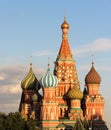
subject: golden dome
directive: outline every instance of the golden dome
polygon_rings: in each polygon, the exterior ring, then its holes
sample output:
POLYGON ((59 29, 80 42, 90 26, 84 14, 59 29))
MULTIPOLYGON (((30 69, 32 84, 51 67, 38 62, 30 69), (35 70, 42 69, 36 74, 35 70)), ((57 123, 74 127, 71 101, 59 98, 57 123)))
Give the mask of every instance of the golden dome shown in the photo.
POLYGON ((27 90, 32 89, 30 90, 35 90, 39 89, 40 85, 39 87, 39 82, 36 77, 34 73, 33 72, 32 68, 32 64, 30 64, 30 69, 26 77, 25 76, 25 80, 24 78, 21 83, 21 87, 23 90, 27 90))
POLYGON ((94 67, 94 63, 92 61, 92 66, 88 74, 86 75, 85 79, 85 83, 88 84, 100 84, 101 80, 101 77, 100 76, 96 71, 94 67))
POLYGON ((64 21, 61 26, 62 29, 67 28, 65 29, 69 29, 69 25, 66 21, 66 17, 64 17, 64 21))
POLYGON ((81 100, 83 98, 83 94, 79 88, 76 87, 78 86, 74 86, 74 88, 69 91, 68 94, 69 99, 74 100, 72 99, 77 99, 81 100))

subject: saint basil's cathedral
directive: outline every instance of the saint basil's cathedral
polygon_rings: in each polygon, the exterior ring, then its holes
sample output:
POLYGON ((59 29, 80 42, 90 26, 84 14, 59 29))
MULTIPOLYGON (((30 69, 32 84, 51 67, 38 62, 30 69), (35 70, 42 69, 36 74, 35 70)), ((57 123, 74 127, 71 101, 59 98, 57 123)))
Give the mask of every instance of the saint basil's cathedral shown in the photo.
MULTIPOLYGON (((85 78, 85 85, 83 93, 80 88, 80 85, 76 68, 76 64, 71 52, 70 46, 68 40, 68 33, 69 25, 66 20, 66 18, 64 18, 64 20, 61 26, 62 32, 62 40, 59 52, 55 61, 53 74, 51 73, 50 68, 50 64, 48 63, 47 71, 45 75, 40 78, 42 79, 38 80, 33 72, 32 63, 30 64, 30 68, 28 73, 26 77, 22 80, 21 84, 22 92, 19 110, 23 118, 28 119, 28 118, 37 119, 39 123, 39 127, 43 130, 86 130, 90 129, 89 127, 93 125, 94 121, 96 121, 95 126, 93 127, 97 128, 99 123, 99 126, 101 126, 101 130, 108 130, 106 124, 105 126, 104 117, 104 99, 100 93, 99 94, 99 89, 101 81, 101 78, 94 66, 94 62, 92 62, 92 64, 91 68, 85 78), (39 91, 41 88, 44 94, 40 94, 39 91)), ((96 130, 98 129, 93 129, 96 130)))

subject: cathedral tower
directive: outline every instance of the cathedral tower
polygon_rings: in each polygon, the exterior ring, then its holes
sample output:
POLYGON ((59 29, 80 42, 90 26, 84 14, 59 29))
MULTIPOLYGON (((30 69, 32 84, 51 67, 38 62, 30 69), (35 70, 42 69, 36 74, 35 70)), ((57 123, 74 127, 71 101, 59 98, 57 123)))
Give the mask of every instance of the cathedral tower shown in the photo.
POLYGON ((68 38, 68 33, 69 25, 66 20, 66 18, 64 18, 64 21, 61 26, 62 32, 62 40, 59 52, 56 60, 55 63, 54 73, 57 77, 59 82, 57 87, 56 90, 56 96, 59 101, 59 117, 62 118, 67 118, 68 116, 68 108, 69 110, 68 106, 70 103, 70 102, 67 95, 68 91, 74 87, 74 83, 76 83, 76 84, 79 89, 79 84, 76 68, 75 62, 72 56, 71 50, 69 45, 68 38))
POLYGON ((87 92, 85 92, 83 104, 84 108, 83 107, 84 114, 88 120, 97 118, 97 117, 101 119, 103 119, 104 115, 103 113, 104 107, 104 99, 101 95, 100 93, 99 95, 99 90, 101 79, 100 75, 99 75, 95 69, 94 64, 94 62, 92 62, 92 66, 88 74, 86 75, 85 80, 86 87, 85 90, 87 92))
POLYGON ((79 87, 78 89, 76 85, 73 86, 75 87, 68 92, 68 96, 70 100, 70 106, 69 119, 75 121, 77 118, 82 119, 83 119, 83 112, 81 108, 81 99, 83 98, 83 94, 80 90, 79 87))
MULTIPOLYGON (((60 49, 56 60, 55 65, 54 73, 57 77, 60 83, 61 84, 65 83, 63 82, 70 84, 68 83, 72 84, 71 83, 73 84, 74 83, 78 84, 76 85, 79 86, 77 73, 76 68, 75 61, 73 59, 71 51, 68 40, 68 33, 69 25, 66 21, 66 18, 64 18, 64 21, 61 26, 62 32, 62 41, 60 49)), ((66 92, 68 89, 70 88, 68 88, 64 86, 63 88, 66 88, 66 92)), ((66 93, 64 91, 62 95, 66 93)), ((60 97, 60 94, 59 95, 60 97)))
POLYGON ((31 117, 32 118, 36 118, 37 113, 38 115, 37 110, 39 109, 38 106, 39 97, 40 97, 38 93, 38 91, 40 88, 39 82, 36 77, 34 73, 33 74, 32 64, 31 62, 29 71, 26 77, 25 76, 25 80, 24 78, 21 83, 22 93, 21 100, 19 108, 20 114, 21 112, 22 117, 26 119, 31 117))
POLYGON ((40 80, 40 83, 43 88, 43 99, 41 103, 41 111, 40 115, 41 121, 41 125, 43 129, 49 129, 51 128, 56 129, 56 127, 58 123, 58 103, 56 99, 55 90, 58 83, 58 81, 57 77, 52 74, 51 74, 50 70, 50 66, 48 63, 48 67, 47 72, 40 80))

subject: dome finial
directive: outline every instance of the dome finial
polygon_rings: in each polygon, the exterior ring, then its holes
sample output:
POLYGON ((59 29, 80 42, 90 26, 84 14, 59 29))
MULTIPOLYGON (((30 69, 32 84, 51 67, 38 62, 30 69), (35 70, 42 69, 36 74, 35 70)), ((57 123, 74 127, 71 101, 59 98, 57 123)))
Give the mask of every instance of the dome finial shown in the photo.
POLYGON ((32 54, 30 57, 30 66, 32 69, 32 54))
POLYGON ((66 17, 64 17, 64 21, 61 26, 62 29, 69 29, 69 25, 66 20, 66 17))
POLYGON ((64 16, 64 21, 66 21, 66 16, 64 16))
POLYGON ((94 54, 92 54, 92 67, 94 64, 94 54))
POLYGON ((48 56, 48 69, 50 69, 50 58, 48 56))

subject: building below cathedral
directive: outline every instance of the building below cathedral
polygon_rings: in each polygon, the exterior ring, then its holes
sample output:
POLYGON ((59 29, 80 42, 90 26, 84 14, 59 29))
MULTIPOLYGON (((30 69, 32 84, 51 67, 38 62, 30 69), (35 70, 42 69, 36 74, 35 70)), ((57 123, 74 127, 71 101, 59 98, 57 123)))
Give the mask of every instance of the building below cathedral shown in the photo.
POLYGON ((85 87, 83 93, 80 89, 80 85, 76 68, 76 64, 74 59, 72 55, 68 40, 68 33, 69 25, 64 17, 64 21, 61 26, 62 32, 62 40, 59 52, 56 59, 53 74, 51 73, 50 68, 50 63, 48 63, 47 73, 43 76, 42 76, 40 80, 37 79, 33 71, 32 67, 32 63, 30 64, 30 68, 28 73, 26 77, 22 80, 21 84, 22 92, 21 100, 19 110, 22 115, 22 117, 26 119, 30 118, 34 119, 38 119, 41 130, 87 130, 91 128, 93 130, 97 130, 98 124, 102 127, 100 130, 104 130, 102 128, 105 130, 108 130, 106 124, 105 126, 104 117, 104 99, 100 93, 99 94, 99 90, 101 79, 100 75, 97 72, 94 66, 94 62, 92 62, 92 65, 90 70, 86 76, 85 79, 85 87), (39 88, 43 90, 43 94, 42 96, 39 92, 39 88), (94 127, 95 129, 92 128, 94 127))

